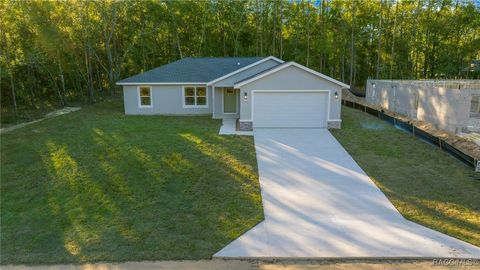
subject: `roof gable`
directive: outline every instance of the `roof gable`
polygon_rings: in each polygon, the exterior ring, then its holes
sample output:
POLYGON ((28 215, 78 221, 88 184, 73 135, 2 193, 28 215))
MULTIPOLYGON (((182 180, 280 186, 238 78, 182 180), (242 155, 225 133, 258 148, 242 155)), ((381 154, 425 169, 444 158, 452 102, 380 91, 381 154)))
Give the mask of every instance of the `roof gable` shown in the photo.
POLYGON ((282 64, 281 64, 249 77, 235 83, 233 87, 237 88, 262 78, 279 71, 291 66, 297 67, 298 68, 313 75, 317 76, 342 87, 350 89, 350 86, 346 84, 332 78, 328 76, 306 67, 295 62, 287 62, 282 64))
POLYGON ((118 85, 139 84, 143 84, 150 83, 154 84, 183 83, 206 83, 220 77, 246 67, 265 58, 262 57, 223 57, 221 58, 210 57, 206 58, 184 58, 179 60, 130 77, 117 82, 118 85))
POLYGON ((218 82, 226 79, 251 68, 260 64, 266 62, 270 60, 277 62, 279 64, 284 63, 284 61, 273 56, 269 56, 269 57, 264 58, 247 66, 245 66, 232 72, 208 82, 207 85, 211 85, 218 82))

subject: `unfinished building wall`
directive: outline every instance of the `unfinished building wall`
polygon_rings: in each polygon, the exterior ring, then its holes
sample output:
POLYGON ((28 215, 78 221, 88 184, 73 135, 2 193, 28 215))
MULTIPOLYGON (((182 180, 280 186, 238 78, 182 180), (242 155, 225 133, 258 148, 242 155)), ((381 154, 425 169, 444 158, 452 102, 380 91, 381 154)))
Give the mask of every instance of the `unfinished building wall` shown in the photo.
POLYGON ((455 133, 460 132, 468 126, 470 103, 470 94, 468 90, 460 89, 448 89, 441 87, 428 87, 421 87, 418 89, 419 95, 419 101, 417 115, 417 119, 434 124, 437 128, 455 133))
POLYGON ((470 118, 470 107, 472 91, 478 91, 460 87, 460 83, 429 81, 406 81, 368 80, 366 88, 366 102, 379 106, 387 110, 407 116, 411 118, 431 123, 440 129, 455 133, 460 132, 465 130, 469 124, 470 118))
POLYGON ((374 80, 367 81, 366 94, 366 101, 371 104, 377 105, 387 110, 395 112, 412 118, 416 118, 416 111, 415 102, 416 88, 412 85, 399 84, 398 82, 374 80))
POLYGON ((469 103, 470 101, 470 117, 468 123, 468 130, 471 131, 475 132, 480 133, 480 89, 476 90, 470 90, 469 103))

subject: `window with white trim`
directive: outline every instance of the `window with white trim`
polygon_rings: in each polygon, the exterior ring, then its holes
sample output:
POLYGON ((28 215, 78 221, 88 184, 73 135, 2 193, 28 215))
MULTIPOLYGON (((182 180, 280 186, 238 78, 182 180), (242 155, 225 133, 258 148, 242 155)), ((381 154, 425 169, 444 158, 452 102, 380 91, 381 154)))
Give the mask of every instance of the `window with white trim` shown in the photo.
POLYGON ((207 107, 207 88, 202 86, 200 87, 186 86, 188 87, 184 87, 184 96, 183 105, 186 107, 207 107))
POLYGON ((138 90, 139 98, 139 107, 150 107, 152 106, 151 93, 151 87, 149 86, 140 86, 138 90))

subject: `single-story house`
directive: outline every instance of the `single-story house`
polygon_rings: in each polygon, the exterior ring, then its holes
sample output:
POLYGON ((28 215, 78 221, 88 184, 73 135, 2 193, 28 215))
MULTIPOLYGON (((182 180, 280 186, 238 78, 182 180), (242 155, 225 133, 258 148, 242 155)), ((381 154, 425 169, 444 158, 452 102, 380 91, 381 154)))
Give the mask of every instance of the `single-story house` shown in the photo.
POLYGON ((125 113, 135 115, 149 114, 178 115, 208 114, 217 119, 224 118, 238 119, 240 130, 250 130, 257 127, 341 128, 341 99, 342 89, 349 86, 325 75, 294 62, 286 62, 271 56, 264 57, 185 58, 119 81, 116 84, 123 86, 125 113))

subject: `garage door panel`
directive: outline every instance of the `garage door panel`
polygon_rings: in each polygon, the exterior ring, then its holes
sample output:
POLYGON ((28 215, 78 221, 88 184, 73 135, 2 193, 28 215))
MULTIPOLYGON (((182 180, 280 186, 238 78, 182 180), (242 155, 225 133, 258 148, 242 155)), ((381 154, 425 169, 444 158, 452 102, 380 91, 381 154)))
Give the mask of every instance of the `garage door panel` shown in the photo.
POLYGON ((328 100, 328 92, 302 92, 255 92, 253 96, 253 127, 326 127, 328 100))

